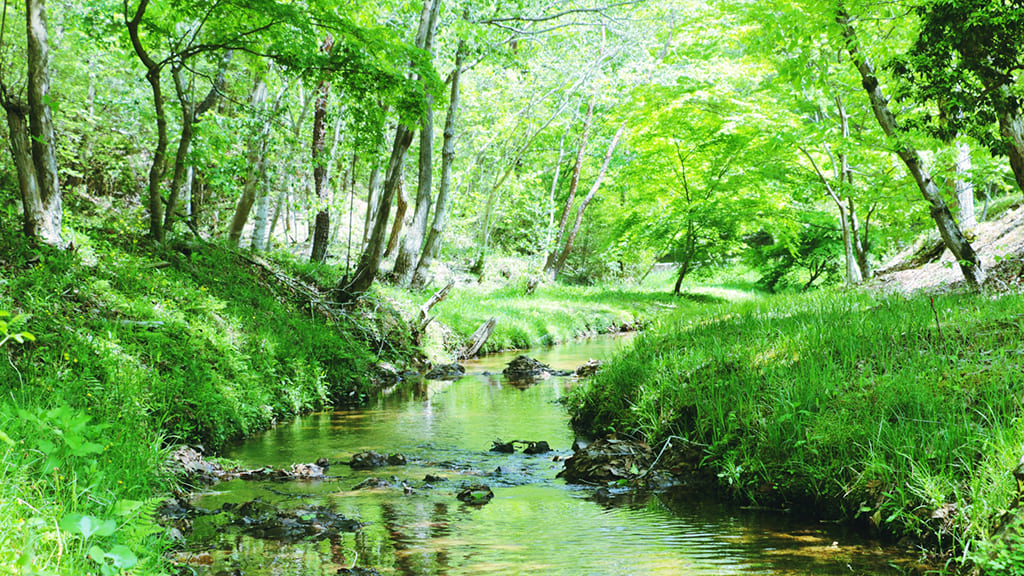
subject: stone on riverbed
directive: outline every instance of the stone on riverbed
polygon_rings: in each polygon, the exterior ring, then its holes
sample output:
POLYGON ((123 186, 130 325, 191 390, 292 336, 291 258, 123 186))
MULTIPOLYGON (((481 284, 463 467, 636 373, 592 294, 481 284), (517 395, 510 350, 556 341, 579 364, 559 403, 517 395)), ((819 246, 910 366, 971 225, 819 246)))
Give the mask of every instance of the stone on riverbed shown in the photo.
POLYGON ((603 366, 603 361, 591 359, 576 368, 575 375, 580 378, 592 376, 603 366))
POLYGON ((636 441, 605 438, 596 441, 584 447, 574 446, 575 454, 564 462, 565 468, 557 475, 571 482, 580 482, 596 484, 614 483, 623 480, 634 480, 644 475, 656 458, 648 444, 636 441))
POLYGON ((509 363, 507 367, 503 371, 503 375, 513 384, 531 384, 541 380, 545 380, 553 376, 567 376, 572 374, 570 372, 552 369, 550 366, 542 363, 537 360, 524 355, 519 355, 509 363))
POLYGON ((336 537, 343 532, 355 532, 363 525, 359 522, 347 518, 321 506, 304 506, 291 510, 284 510, 259 500, 254 500, 245 503, 230 511, 233 516, 232 524, 239 526, 249 535, 257 538, 293 542, 302 540, 317 541, 336 537))
POLYGON ((381 454, 374 451, 367 451, 358 453, 352 456, 349 463, 350 467, 355 470, 365 470, 383 467, 388 465, 397 466, 405 465, 407 461, 406 457, 402 454, 394 453, 387 455, 381 454))
POLYGON ((424 377, 431 380, 455 380, 464 376, 466 372, 465 368, 456 362, 451 364, 447 364, 434 366, 431 370, 426 373, 424 377))

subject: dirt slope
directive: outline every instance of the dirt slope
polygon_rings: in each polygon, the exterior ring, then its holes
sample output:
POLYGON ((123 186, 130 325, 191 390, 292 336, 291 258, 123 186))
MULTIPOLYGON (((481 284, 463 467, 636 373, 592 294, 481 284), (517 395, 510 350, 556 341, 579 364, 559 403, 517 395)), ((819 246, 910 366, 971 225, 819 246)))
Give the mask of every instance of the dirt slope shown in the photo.
MULTIPOLYGON (((895 256, 878 270, 875 285, 885 290, 903 293, 911 293, 921 291, 942 291, 962 288, 964 284, 963 277, 950 252, 941 248, 937 234, 935 233, 895 256)), ((999 291, 1019 291, 1024 289, 1024 206, 1005 212, 998 220, 980 223, 968 232, 975 237, 971 244, 979 254, 983 265, 989 276, 986 286, 999 291)))

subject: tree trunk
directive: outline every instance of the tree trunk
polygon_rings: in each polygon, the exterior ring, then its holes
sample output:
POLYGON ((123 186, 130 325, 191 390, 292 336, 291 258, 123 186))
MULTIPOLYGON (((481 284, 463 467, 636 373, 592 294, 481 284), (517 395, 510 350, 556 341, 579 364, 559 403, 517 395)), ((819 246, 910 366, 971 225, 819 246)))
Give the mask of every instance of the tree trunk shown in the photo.
MULTIPOLYGON (((372 234, 362 255, 353 279, 343 278, 337 287, 338 297, 346 301, 358 297, 370 288, 379 270, 385 234, 395 193, 400 185, 405 158, 413 136, 412 130, 402 124, 397 129, 378 211, 372 234)), ((432 42, 440 0, 424 0, 415 45, 421 49, 426 49, 432 42)))
POLYGON ((155 117, 157 125, 157 143, 153 151, 153 157, 149 175, 148 200, 150 216, 149 235, 158 242, 164 241, 163 216, 163 201, 161 189, 164 175, 166 171, 166 152, 168 144, 168 132, 164 98, 162 91, 160 76, 162 66, 152 59, 141 43, 139 27, 150 0, 141 0, 133 18, 126 23, 134 50, 146 69, 146 78, 151 87, 153 95, 155 117))
POLYGON ((10 143, 12 156, 18 176, 23 206, 23 233, 30 238, 39 237, 38 230, 40 221, 45 222, 45 213, 43 209, 35 167, 32 157, 31 142, 27 118, 28 112, 27 105, 22 102, 18 102, 8 97, 6 87, 4 87, 2 96, 11 140, 10 143))
POLYGON ((588 106, 587 114, 585 118, 580 144, 570 183, 569 193, 563 210, 556 239, 548 254, 544 269, 544 274, 553 280, 557 273, 556 266, 559 246, 561 246, 570 211, 574 203, 586 150, 596 100, 592 98, 588 106))
POLYGON ((552 234, 554 223, 555 214, 556 198, 561 171, 561 167, 565 154, 565 140, 571 126, 570 125, 560 139, 558 159, 556 163, 551 186, 549 193, 549 204, 547 228, 545 234, 545 241, 544 250, 548 253, 553 252, 556 248, 553 244, 552 234))
MULTIPOLYGON (((896 152, 913 176, 923 196, 930 206, 930 213, 946 246, 953 254, 968 284, 976 288, 981 286, 986 276, 979 258, 957 224, 930 174, 923 166, 917 150, 907 143, 897 144, 896 152)), ((856 34, 850 18, 841 4, 836 19, 841 26, 847 43, 846 47, 862 78, 862 85, 867 93, 877 120, 888 137, 894 140, 899 139, 895 117, 888 107, 888 102, 882 91, 873 67, 868 58, 859 52, 856 34)))
POLYGON ((251 249, 256 252, 260 252, 265 249, 268 225, 269 214, 270 196, 269 191, 264 189, 266 181, 264 168, 258 188, 256 203, 256 213, 254 219, 254 225, 251 243, 251 249))
POLYGON ((451 170, 455 155, 455 133, 460 94, 461 69, 467 48, 465 41, 460 41, 456 54, 455 65, 452 75, 449 107, 446 113, 442 159, 441 177, 434 218, 410 284, 413 289, 422 289, 426 284, 430 266, 439 253, 442 236, 447 225, 448 213, 448 200, 451 184, 451 170))
POLYGON ((183 63, 179 61, 172 65, 172 74, 178 99, 180 104, 182 130, 175 158, 174 169, 163 224, 165 237, 172 232, 179 200, 186 195, 186 189, 191 187, 189 166, 187 160, 194 133, 193 125, 198 121, 198 117, 211 108, 219 98, 224 87, 226 70, 233 56, 233 50, 228 50, 222 58, 218 73, 208 94, 198 106, 190 99, 188 87, 185 82, 183 72, 183 63))
POLYGON ((957 153, 955 167, 956 180, 955 184, 958 212, 959 225, 964 228, 973 228, 977 223, 974 207, 974 188, 971 178, 972 164, 969 145, 965 142, 959 142, 954 145, 957 153))
POLYGON ((51 108, 48 101, 50 97, 48 54, 49 49, 44 0, 26 0, 27 26, 27 73, 28 87, 27 94, 31 156, 34 167, 38 193, 38 204, 34 199, 32 209, 37 212, 32 218, 34 225, 33 236, 51 246, 64 247, 65 243, 61 236, 62 216, 62 200, 57 171, 56 148, 51 108))
MULTIPOLYGON (((261 129, 250 137, 248 144, 247 162, 248 166, 247 173, 242 195, 237 205, 229 230, 229 243, 234 246, 238 246, 245 226, 256 197, 257 189, 261 184, 263 179, 267 142, 270 126, 270 118, 261 118, 261 129)), ((256 115, 266 102, 267 88, 262 77, 258 77, 250 96, 250 103, 256 115)))
POLYGON ((371 224, 375 222, 377 210, 379 209, 379 203, 380 197, 379 193, 381 169, 376 163, 371 171, 367 187, 367 204, 362 241, 362 249, 365 250, 372 228, 371 224))
POLYGON ((274 232, 276 228, 284 207, 284 203, 286 194, 286 190, 279 190, 272 217, 270 221, 262 248, 262 250, 270 250, 274 243, 274 232))
POLYGON ((619 142, 626 128, 625 120, 617 130, 608 146, 601 168, 595 181, 588 193, 578 208, 574 225, 567 238, 565 246, 554 267, 553 272, 555 276, 560 273, 573 247, 574 241, 579 231, 585 210, 596 194, 602 183, 619 142))
MULTIPOLYGON (((408 283, 424 240, 432 200, 433 152, 434 126, 433 107, 434 99, 433 94, 427 93, 425 111, 420 124, 417 193, 411 222, 407 230, 392 271, 393 280, 400 286, 408 283)), ((432 56, 433 38, 440 7, 440 0, 435 0, 432 5, 429 24, 430 32, 425 39, 424 50, 432 56)))
POLYGON ((861 281, 869 279, 873 277, 873 272, 871 268, 868 253, 868 233, 869 227, 867 223, 870 218, 871 211, 868 212, 868 218, 862 230, 852 197, 848 197, 847 216, 849 220, 849 228, 855 257, 861 281))
POLYGON ((413 135, 407 127, 400 125, 397 129, 379 207, 371 236, 361 257, 360 262, 352 279, 343 278, 337 287, 338 297, 346 301, 365 293, 373 283, 379 268, 388 226, 391 206, 396 190, 400 185, 402 166, 413 135))
POLYGON ((397 246, 404 224, 404 219, 408 206, 408 200, 405 188, 404 173, 400 171, 405 166, 401 166, 399 174, 399 180, 397 184, 396 209, 396 213, 387 245, 386 250, 383 256, 386 260, 393 253, 397 246))
MULTIPOLYGON (((318 210, 316 215, 310 259, 311 262, 321 262, 325 259, 329 242, 330 218, 327 184, 327 163, 322 157, 325 145, 327 104, 330 88, 330 83, 323 79, 318 88, 318 93, 314 108, 314 117, 312 151, 312 156, 314 180, 318 210)), ((334 40, 332 35, 328 34, 320 47, 320 51, 325 54, 329 54, 333 47, 334 40)))

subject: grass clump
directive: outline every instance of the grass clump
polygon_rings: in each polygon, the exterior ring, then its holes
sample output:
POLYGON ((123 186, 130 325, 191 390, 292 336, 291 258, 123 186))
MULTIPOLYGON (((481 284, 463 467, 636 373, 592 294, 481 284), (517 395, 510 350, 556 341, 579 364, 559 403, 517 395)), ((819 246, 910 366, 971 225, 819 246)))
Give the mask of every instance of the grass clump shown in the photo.
POLYGON ((857 520, 887 535, 912 538, 944 550, 967 550, 970 542, 985 539, 993 529, 994 520, 1012 499, 1016 488, 1010 474, 1024 444, 1024 429, 1020 425, 1023 368, 1018 360, 1024 328, 1024 305, 1018 296, 945 295, 911 298, 853 293, 820 293, 718 306, 704 315, 680 314, 657 325, 572 399, 575 424, 593 431, 629 433, 657 443, 676 435, 705 447, 705 466, 739 501, 810 511, 836 519, 857 520))

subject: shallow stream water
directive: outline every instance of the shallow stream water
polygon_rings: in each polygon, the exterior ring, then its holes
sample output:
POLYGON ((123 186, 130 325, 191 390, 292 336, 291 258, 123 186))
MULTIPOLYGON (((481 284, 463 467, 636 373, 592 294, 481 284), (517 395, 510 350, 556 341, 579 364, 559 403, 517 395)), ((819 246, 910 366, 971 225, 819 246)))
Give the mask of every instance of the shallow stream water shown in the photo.
MULTIPOLYGON (((247 469, 268 466, 280 468, 325 457, 332 462, 347 462, 352 454, 367 450, 404 454, 410 463, 369 471, 356 471, 341 463, 330 466, 327 480, 282 482, 232 481, 219 484, 196 500, 197 505, 210 510, 258 499, 284 509, 318 505, 366 524, 358 531, 320 542, 285 543, 243 535, 221 515, 196 518, 189 546, 203 557, 190 567, 197 574, 293 575, 314 576, 342 573, 348 568, 374 568, 382 575, 567 575, 900 574, 910 560, 833 526, 794 520, 784 514, 747 511, 680 494, 609 494, 554 478, 575 439, 560 400, 576 383, 570 378, 553 378, 525 388, 510 386, 499 373, 516 354, 501 354, 467 364, 468 376, 454 382, 425 381, 394 390, 364 409, 314 414, 280 426, 227 452, 247 469), (493 440, 547 441, 555 451, 544 455, 502 454, 489 451, 493 440), (454 496, 462 486, 483 482, 493 488, 494 498, 484 506, 465 505, 454 496), (353 490, 354 485, 370 477, 387 479, 395 488, 353 490), (426 474, 447 478, 425 486, 426 474)), ((605 337, 529 353, 556 369, 572 370, 590 358, 606 359, 631 341, 629 337, 605 337)))

